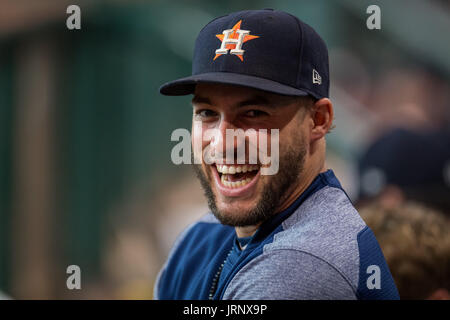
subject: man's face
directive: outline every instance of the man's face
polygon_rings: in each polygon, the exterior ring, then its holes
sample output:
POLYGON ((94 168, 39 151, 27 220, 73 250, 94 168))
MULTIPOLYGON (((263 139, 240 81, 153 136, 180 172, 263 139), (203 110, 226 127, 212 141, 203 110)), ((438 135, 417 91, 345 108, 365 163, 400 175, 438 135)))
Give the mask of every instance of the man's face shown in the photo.
POLYGON ((193 99, 193 123, 192 134, 193 144, 200 144, 203 152, 203 161, 207 156, 214 160, 210 165, 202 161, 200 165, 194 165, 195 170, 205 191, 210 209, 223 224, 235 226, 244 226, 257 225, 274 215, 298 184, 300 180, 305 157, 308 151, 306 109, 298 98, 282 96, 244 87, 214 84, 198 84, 193 99), (266 137, 267 145, 266 150, 259 150, 259 144, 255 143, 258 151, 271 156, 271 129, 279 129, 279 171, 273 175, 261 175, 261 167, 270 165, 262 164, 259 158, 257 164, 250 164, 249 153, 251 142, 246 137, 245 146, 245 164, 237 164, 236 158, 238 148, 243 147, 234 137, 227 143, 226 129, 255 129, 258 141, 266 137), (226 163, 227 144, 233 148, 235 158, 232 165, 226 163), (216 130, 213 136, 205 138, 205 133, 209 130, 216 130))

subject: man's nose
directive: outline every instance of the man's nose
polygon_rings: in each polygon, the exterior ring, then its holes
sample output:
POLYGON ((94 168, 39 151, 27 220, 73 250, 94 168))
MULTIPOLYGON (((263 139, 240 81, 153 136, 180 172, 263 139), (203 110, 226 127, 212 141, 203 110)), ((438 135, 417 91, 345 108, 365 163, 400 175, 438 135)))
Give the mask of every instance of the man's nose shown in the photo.
POLYGON ((233 152, 234 156, 232 160, 236 157, 236 151, 240 142, 236 139, 234 134, 235 130, 240 129, 230 121, 226 119, 222 119, 219 124, 211 142, 213 149, 214 147, 215 155, 216 159, 221 159, 225 160, 227 155, 227 149, 228 153, 233 152))

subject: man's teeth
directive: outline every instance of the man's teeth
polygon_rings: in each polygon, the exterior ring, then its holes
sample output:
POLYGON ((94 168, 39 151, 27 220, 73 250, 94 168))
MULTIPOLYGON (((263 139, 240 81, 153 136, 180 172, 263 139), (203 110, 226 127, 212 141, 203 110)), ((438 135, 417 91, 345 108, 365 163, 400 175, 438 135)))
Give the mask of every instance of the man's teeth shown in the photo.
POLYGON ((217 164, 216 166, 218 171, 219 172, 223 174, 228 174, 243 173, 251 171, 259 170, 259 166, 257 165, 241 165, 235 166, 231 165, 231 166, 217 164))
POLYGON ((260 170, 258 165, 223 165, 217 164, 216 166, 219 173, 222 173, 221 177, 221 181, 224 186, 232 188, 236 188, 244 186, 249 183, 252 179, 248 177, 237 181, 228 181, 228 175, 232 175, 238 173, 243 173, 260 170))
POLYGON ((232 188, 236 188, 244 186, 249 183, 252 179, 250 178, 248 178, 236 181, 230 181, 226 180, 226 176, 224 173, 221 177, 221 181, 224 186, 232 188))

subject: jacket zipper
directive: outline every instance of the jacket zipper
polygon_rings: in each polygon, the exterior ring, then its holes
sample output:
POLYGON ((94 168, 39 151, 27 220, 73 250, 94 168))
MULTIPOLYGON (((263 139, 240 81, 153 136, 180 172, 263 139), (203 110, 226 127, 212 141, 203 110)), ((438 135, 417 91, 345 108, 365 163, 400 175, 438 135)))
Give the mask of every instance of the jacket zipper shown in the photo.
POLYGON ((219 267, 219 268, 214 277, 212 281, 212 284, 209 293, 209 300, 213 300, 214 298, 214 294, 216 293, 217 287, 218 282, 223 269, 224 265, 226 262, 233 249, 233 246, 222 263, 219 267))

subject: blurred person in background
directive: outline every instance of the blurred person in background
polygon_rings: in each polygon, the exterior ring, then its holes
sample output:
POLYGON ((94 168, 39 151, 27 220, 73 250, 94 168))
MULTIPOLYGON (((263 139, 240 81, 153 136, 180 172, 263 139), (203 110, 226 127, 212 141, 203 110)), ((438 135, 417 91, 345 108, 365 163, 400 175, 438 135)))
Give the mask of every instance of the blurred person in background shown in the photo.
POLYGON ((415 131, 443 129, 450 124, 449 102, 450 100, 450 86, 447 81, 430 72, 425 69, 417 68, 399 68, 392 70, 387 70, 375 80, 373 89, 367 104, 368 109, 379 117, 380 121, 374 130, 373 136, 381 134, 394 128, 402 128, 415 131))
POLYGON ((379 199, 359 209, 362 217, 373 231, 379 242, 398 288, 401 299, 427 299, 450 300, 450 225, 449 218, 441 213, 418 203, 410 202, 399 203, 395 206, 387 207, 379 199))
POLYGON ((418 201, 426 205, 434 208, 448 215, 450 214, 450 135, 448 130, 416 131, 398 128, 387 132, 381 136, 370 145, 360 159, 359 164, 360 180, 358 205, 360 206, 374 198, 388 207, 394 207, 406 200, 418 201))

